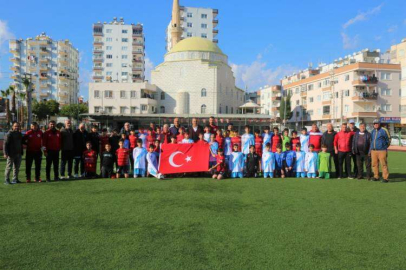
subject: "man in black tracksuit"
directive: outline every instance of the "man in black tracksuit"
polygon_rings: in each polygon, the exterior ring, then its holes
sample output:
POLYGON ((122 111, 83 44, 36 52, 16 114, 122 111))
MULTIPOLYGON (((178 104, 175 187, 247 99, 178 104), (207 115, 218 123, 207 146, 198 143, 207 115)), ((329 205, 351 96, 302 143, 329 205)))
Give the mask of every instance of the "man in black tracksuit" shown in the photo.
POLYGON ((352 152, 356 159, 356 163, 357 169, 358 174, 356 175, 358 179, 363 179, 363 174, 364 162, 366 169, 366 176, 369 181, 372 176, 371 159, 369 155, 369 151, 371 146, 371 142, 372 138, 370 133, 366 129, 364 124, 360 124, 360 130, 356 132, 353 138, 352 147, 352 152))
POLYGON ((74 169, 75 176, 77 179, 79 172, 79 164, 80 166, 80 176, 84 175, 84 166, 83 153, 86 149, 86 143, 88 140, 88 133, 85 128, 85 126, 83 123, 79 125, 79 129, 76 130, 73 136, 74 146, 74 158, 75 162, 74 169))
POLYGON ((111 178, 114 174, 114 165, 116 162, 116 157, 115 152, 113 152, 110 144, 108 144, 106 145, 106 149, 101 155, 101 165, 102 163, 101 174, 102 178, 111 178))
POLYGON ((255 152, 255 147, 256 146, 252 145, 250 147, 250 152, 246 157, 246 176, 249 177, 257 177, 257 174, 260 168, 260 156, 256 153, 255 152))
POLYGON ((339 167, 338 156, 335 152, 334 143, 334 139, 337 133, 334 131, 333 126, 330 122, 327 126, 327 130, 323 135, 321 139, 321 145, 323 145, 323 144, 327 146, 327 152, 330 153, 330 164, 332 164, 332 159, 334 162, 336 177, 338 177, 339 167))
POLYGON ((66 164, 68 164, 67 175, 68 173, 68 179, 73 177, 72 176, 72 172, 74 153, 74 143, 73 139, 74 135, 74 132, 71 127, 71 119, 70 121, 69 119, 65 121, 65 126, 61 131, 61 165, 60 167, 61 179, 65 179, 65 174, 66 164))

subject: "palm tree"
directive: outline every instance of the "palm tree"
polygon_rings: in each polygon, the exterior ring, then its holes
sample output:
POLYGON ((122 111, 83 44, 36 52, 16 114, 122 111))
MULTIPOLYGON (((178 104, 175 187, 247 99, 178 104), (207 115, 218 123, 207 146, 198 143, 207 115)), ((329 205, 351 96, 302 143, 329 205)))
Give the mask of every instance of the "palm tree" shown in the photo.
MULTIPOLYGON (((19 120, 22 127, 23 127, 24 119, 24 114, 25 116, 24 109, 23 100, 26 99, 26 93, 21 92, 17 94, 18 101, 19 100, 21 100, 20 113, 20 118, 19 120)), ((29 125, 28 126, 29 128, 29 125)))
MULTIPOLYGON (((17 115, 16 97, 16 87, 14 85, 10 85, 7 90, 10 93, 8 94, 12 94, 11 103, 11 112, 15 115, 17 115)), ((14 118, 13 121, 15 120, 14 118)))
POLYGON ((32 121, 32 101, 31 94, 33 90, 31 86, 31 78, 26 77, 22 79, 22 84, 24 85, 26 92, 25 96, 27 109, 27 129, 28 129, 32 121))
POLYGON ((5 105, 6 117, 7 125, 9 125, 11 121, 10 116, 10 111, 9 98, 8 98, 10 94, 10 93, 9 89, 5 89, 7 90, 1 90, 1 95, 5 100, 5 105))

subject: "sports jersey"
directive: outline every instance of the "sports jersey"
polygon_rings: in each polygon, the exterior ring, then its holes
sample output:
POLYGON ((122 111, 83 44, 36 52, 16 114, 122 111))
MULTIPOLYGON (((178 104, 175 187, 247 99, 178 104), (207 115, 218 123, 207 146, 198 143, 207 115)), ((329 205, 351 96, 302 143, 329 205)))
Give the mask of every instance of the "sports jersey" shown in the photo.
POLYGON ((271 140, 272 142, 271 141, 272 149, 271 147, 272 151, 272 152, 276 153, 278 144, 282 144, 282 137, 279 133, 278 135, 274 135, 271 140))
POLYGON ((182 144, 191 144, 195 142, 191 139, 183 139, 182 142, 182 144))
POLYGON ((297 151, 295 152, 296 154, 295 170, 298 174, 299 173, 305 172, 305 163, 306 153, 303 151, 297 151))
POLYGON ((283 166, 283 153, 276 153, 278 152, 274 153, 275 157, 275 169, 277 170, 281 170, 283 166))
POLYGON ((283 157, 285 166, 288 167, 294 167, 296 156, 295 152, 291 150, 289 150, 284 152, 283 153, 283 157))
POLYGON ((265 151, 262 156, 262 171, 265 173, 273 173, 273 172, 275 169, 275 155, 274 153, 269 151, 265 151))
POLYGON ((218 144, 219 149, 224 149, 224 138, 221 134, 220 136, 218 135, 217 134, 215 139, 218 144))
POLYGON ((148 152, 147 151, 145 148, 136 147, 133 151, 134 167, 134 169, 146 169, 146 156, 148 152))
POLYGON ((263 138, 260 136, 256 136, 255 139, 255 151, 259 156, 263 156, 262 155, 263 149, 262 151, 263 143, 263 138))
POLYGON ((312 144, 314 145, 314 151, 319 152, 321 149, 321 139, 323 135, 323 133, 318 131, 314 132, 312 130, 309 134, 309 145, 312 144))
POLYGON ((256 153, 249 153, 246 158, 246 165, 247 171, 254 172, 252 171, 257 171, 258 169, 259 164, 260 160, 260 156, 256 153))
POLYGON ((226 172, 226 166, 227 168, 225 161, 225 156, 223 155, 224 156, 217 155, 216 158, 216 163, 221 165, 218 165, 217 168, 217 172, 226 172))
POLYGON ((306 135, 301 134, 300 137, 301 150, 307 153, 308 152, 309 140, 309 135, 306 134, 306 135))
POLYGON ((235 173, 241 173, 243 172, 244 164, 244 157, 242 153, 240 152, 232 152, 229 159, 229 168, 230 172, 235 173))
POLYGON ((283 136, 282 141, 282 150, 283 152, 286 151, 286 143, 289 143, 289 145, 291 144, 291 140, 289 136, 283 136))
POLYGON ((204 133, 204 139, 206 142, 210 142, 211 133, 204 133))
POLYGON ((232 152, 232 141, 230 137, 226 137, 225 139, 224 137, 224 154, 225 156, 229 156, 232 152))
POLYGON ((218 153, 218 148, 219 150, 218 143, 216 142, 211 142, 210 145, 210 152, 211 152, 210 154, 209 161, 216 161, 216 157, 218 153))
POLYGON ((315 173, 317 172, 318 156, 316 152, 308 152, 307 154, 306 152, 305 164, 305 168, 308 174, 309 173, 315 173))
POLYGON ((296 138, 291 138, 291 142, 292 150, 295 151, 296 151, 296 144, 299 143, 300 143, 300 138, 298 137, 294 137, 296 138))
POLYGON ((248 133, 241 135, 242 152, 245 155, 249 154, 249 150, 250 146, 255 145, 255 138, 253 134, 246 134, 248 133))
POLYGON ((142 140, 142 146, 145 148, 147 148, 147 135, 143 133, 139 133, 139 134, 138 138, 142 140))
POLYGON ((145 149, 148 149, 151 144, 153 145, 156 139, 156 136, 154 135, 148 135, 146 138, 147 144, 147 148, 145 149))
POLYGON ((129 160, 130 150, 128 149, 122 148, 118 148, 116 152, 117 161, 117 165, 121 167, 121 166, 125 166, 129 165, 129 160))
POLYGON ((106 136, 101 136, 99 137, 100 141, 100 143, 101 147, 100 152, 104 152, 105 150, 106 143, 107 145, 109 142, 109 138, 106 134, 106 136))
POLYGON ((184 134, 178 134, 176 137, 176 141, 180 143, 182 142, 184 138, 184 134))
POLYGON ((130 135, 129 138, 130 144, 130 148, 131 150, 135 148, 136 146, 137 148, 137 139, 138 139, 136 135, 130 135))
POLYGON ((85 172, 89 172, 94 173, 96 172, 97 156, 96 152, 93 150, 87 150, 83 153, 85 172))
POLYGON ((236 143, 238 146, 238 151, 241 151, 241 137, 237 136, 231 138, 232 148, 233 150, 233 147, 236 143))
POLYGON ((272 141, 273 133, 268 133, 270 134, 265 133, 262 135, 263 139, 263 153, 264 151, 267 143, 273 144, 272 143, 272 141))
POLYGON ((114 166, 115 160, 115 155, 112 151, 108 152, 109 151, 104 151, 101 155, 101 160, 102 166, 112 168, 114 166))
POLYGON ((153 177, 158 177, 159 172, 158 171, 158 154, 155 152, 148 152, 146 156, 146 159, 148 163, 147 170, 150 173, 148 174, 155 176, 153 177))

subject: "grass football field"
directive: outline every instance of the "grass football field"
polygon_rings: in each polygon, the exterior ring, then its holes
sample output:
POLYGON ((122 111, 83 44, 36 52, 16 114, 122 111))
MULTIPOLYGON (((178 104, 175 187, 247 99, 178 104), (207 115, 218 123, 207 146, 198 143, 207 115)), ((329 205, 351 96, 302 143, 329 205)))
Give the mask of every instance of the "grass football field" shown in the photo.
MULTIPOLYGON (((406 153, 389 152, 389 160, 392 182, 388 184, 356 180, 282 179, 244 179, 220 181, 202 178, 190 178, 159 180, 155 179, 83 180, 36 184, 0 185, 0 269, 270 269, 406 269, 406 153)), ((24 161, 19 179, 25 180, 24 161)), ((4 173, 5 161, 0 159, 0 171, 4 173)))

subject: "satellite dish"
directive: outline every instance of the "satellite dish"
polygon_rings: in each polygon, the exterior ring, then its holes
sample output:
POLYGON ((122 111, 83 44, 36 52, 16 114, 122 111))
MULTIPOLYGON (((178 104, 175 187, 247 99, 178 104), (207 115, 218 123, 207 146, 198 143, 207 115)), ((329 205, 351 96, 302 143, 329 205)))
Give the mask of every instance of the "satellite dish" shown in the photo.
POLYGON ((376 63, 379 63, 380 58, 378 57, 377 57, 374 59, 376 63))

